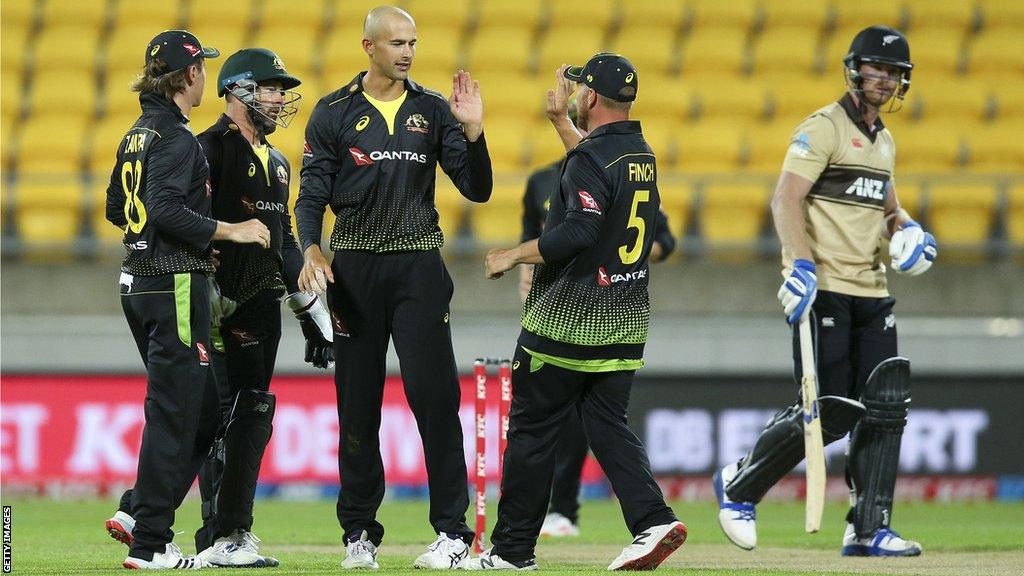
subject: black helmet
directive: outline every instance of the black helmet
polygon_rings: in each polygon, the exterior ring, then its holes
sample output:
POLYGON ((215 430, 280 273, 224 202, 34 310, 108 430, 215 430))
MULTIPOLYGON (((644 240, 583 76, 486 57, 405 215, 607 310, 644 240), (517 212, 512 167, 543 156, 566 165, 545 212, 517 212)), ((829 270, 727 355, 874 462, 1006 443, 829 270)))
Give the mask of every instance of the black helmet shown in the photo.
POLYGON ((248 48, 238 51, 227 58, 218 76, 218 96, 222 97, 229 93, 247 106, 249 117, 260 133, 270 134, 279 126, 285 129, 297 112, 296 102, 302 97, 292 89, 301 84, 300 80, 288 74, 281 59, 272 51, 262 48, 248 48), (281 87, 280 91, 283 99, 280 103, 268 104, 259 97, 259 87, 274 82, 279 83, 281 87))
POLYGON ((876 25, 862 30, 854 37, 849 50, 843 60, 848 76, 858 90, 862 80, 859 71, 859 65, 863 63, 876 63, 890 65, 900 69, 902 73, 899 87, 894 95, 901 101, 909 89, 911 73, 913 66, 910 60, 910 53, 908 41, 902 33, 888 26, 876 25))
POLYGON ((262 48, 248 48, 237 51, 227 58, 222 67, 218 77, 218 96, 222 97, 236 84, 241 80, 250 80, 258 84, 274 81, 279 81, 284 89, 291 89, 301 85, 300 80, 288 74, 282 60, 272 51, 262 48))

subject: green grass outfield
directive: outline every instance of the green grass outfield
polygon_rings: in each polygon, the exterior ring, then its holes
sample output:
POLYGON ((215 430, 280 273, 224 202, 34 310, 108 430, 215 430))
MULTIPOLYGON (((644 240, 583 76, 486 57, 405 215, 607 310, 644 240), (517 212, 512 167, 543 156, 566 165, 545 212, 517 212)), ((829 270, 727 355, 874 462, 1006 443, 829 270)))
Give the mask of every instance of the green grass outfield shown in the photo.
MULTIPOLYGON (((895 511, 895 526, 906 535, 922 542, 926 553, 918 558, 843 558, 839 556, 845 507, 831 504, 826 510, 822 533, 811 535, 803 534, 803 503, 766 503, 759 507, 759 548, 749 553, 729 545, 718 528, 714 503, 674 503, 674 508, 689 530, 688 542, 660 568, 659 572, 687 574, 884 574, 977 575, 1024 574, 1024 503, 904 504, 895 511)), ((5 499, 4 504, 12 506, 12 546, 14 574, 125 574, 120 566, 127 549, 107 536, 102 523, 116 508, 114 500, 54 501, 39 499, 5 499)), ((263 540, 263 552, 281 559, 281 568, 267 570, 274 574, 337 573, 344 553, 332 502, 295 502, 269 500, 257 502, 255 531, 263 540)), ((586 501, 582 511, 581 538, 540 541, 537 560, 542 571, 553 574, 600 574, 629 539, 615 501, 586 501)), ((434 538, 426 520, 426 504, 419 501, 386 502, 379 513, 387 531, 378 559, 383 570, 390 573, 419 574, 408 567, 434 538)), ((184 504, 175 529, 180 532, 176 540, 188 554, 193 548, 193 534, 199 522, 198 503, 191 499, 184 504)))

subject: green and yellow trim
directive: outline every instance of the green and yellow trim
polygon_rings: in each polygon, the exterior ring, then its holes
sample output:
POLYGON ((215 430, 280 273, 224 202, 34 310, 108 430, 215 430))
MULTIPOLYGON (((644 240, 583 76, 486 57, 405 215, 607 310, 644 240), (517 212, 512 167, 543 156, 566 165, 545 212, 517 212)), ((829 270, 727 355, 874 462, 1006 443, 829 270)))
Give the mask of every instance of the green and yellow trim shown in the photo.
POLYGON ((530 373, 534 372, 542 368, 544 364, 550 364, 564 369, 582 372, 597 373, 618 371, 637 370, 644 366, 644 361, 640 359, 600 359, 586 360, 565 358, 541 353, 523 348, 531 356, 530 373))
POLYGON ((185 346, 191 348, 192 341, 191 334, 191 273, 183 273, 181 274, 174 274, 174 289, 176 316, 178 337, 185 346))

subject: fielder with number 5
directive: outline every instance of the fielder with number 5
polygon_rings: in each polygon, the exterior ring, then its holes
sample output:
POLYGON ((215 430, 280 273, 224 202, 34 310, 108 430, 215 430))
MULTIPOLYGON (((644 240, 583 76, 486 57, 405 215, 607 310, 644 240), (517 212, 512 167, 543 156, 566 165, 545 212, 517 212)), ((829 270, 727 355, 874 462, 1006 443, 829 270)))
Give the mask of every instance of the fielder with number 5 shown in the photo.
MULTIPOLYGON (((852 499, 841 554, 849 556, 915 556, 921 554, 921 544, 903 538, 890 527, 900 442, 910 403, 909 362, 897 356, 897 333, 882 255, 883 237, 889 237, 890 266, 897 272, 916 276, 928 270, 937 255, 936 240, 900 208, 893 183, 895 148, 892 136, 880 119, 880 111, 896 112, 910 86, 911 67, 908 42, 900 32, 881 25, 858 32, 844 61, 848 92, 840 100, 814 112, 797 127, 788 150, 772 204, 775 225, 782 244, 785 280, 778 294, 793 332, 796 381, 803 376, 797 324, 808 315, 814 336, 822 436, 826 444, 851 434, 846 465, 852 499)), ((713 483, 720 504, 719 521, 728 539, 748 551, 756 546, 755 505, 775 483, 804 459, 802 411, 800 402, 775 414, 745 458, 716 472, 713 483)))

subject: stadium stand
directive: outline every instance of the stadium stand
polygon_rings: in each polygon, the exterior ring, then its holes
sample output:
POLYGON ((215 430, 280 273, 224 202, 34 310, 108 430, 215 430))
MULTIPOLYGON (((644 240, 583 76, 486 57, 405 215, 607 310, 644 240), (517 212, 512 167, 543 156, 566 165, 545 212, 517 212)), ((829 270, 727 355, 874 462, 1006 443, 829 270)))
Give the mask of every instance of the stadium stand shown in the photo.
MULTIPOLYGON (((482 245, 506 242, 518 235, 518 226, 494 224, 513 211, 529 170, 564 154, 544 117, 545 93, 557 64, 582 62, 595 51, 608 48, 628 55, 640 69, 642 89, 634 110, 658 159, 665 207, 672 215, 672 226, 710 246, 756 244, 765 227, 766 201, 792 131, 802 118, 843 93, 841 60, 853 35, 864 26, 880 22, 906 29, 916 67, 904 110, 883 117, 897 143, 900 199, 909 209, 935 221, 936 233, 944 242, 977 252, 1004 240, 1021 246, 1021 180, 1024 176, 1024 4, 1013 0, 938 2, 931 0, 867 0, 860 2, 781 0, 618 2, 607 0, 398 0, 418 19, 420 39, 413 78, 447 95, 452 72, 464 66, 480 80, 487 110, 486 133, 501 192, 489 207, 469 206, 440 175, 437 202, 447 237, 474 238, 482 245)), ((311 0, 307 2, 166 0, 157 4, 122 0, 26 0, 3 2, 0 13, 2 167, 4 171, 5 237, 25 240, 4 245, 16 250, 39 243, 43 229, 50 242, 84 242, 90 233, 108 247, 120 238, 102 219, 102 196, 115 143, 137 114, 137 96, 127 88, 142 66, 142 45, 159 30, 184 25, 227 55, 245 46, 264 45, 280 53, 290 72, 302 78, 300 114, 272 139, 298 171, 305 122, 317 100, 366 67, 360 45, 363 17, 377 0, 311 0), (49 226, 42 226, 46 212, 54 212, 49 226)), ((208 62, 209 93, 191 118, 197 132, 213 122, 224 109, 213 88, 223 58, 208 62)))

